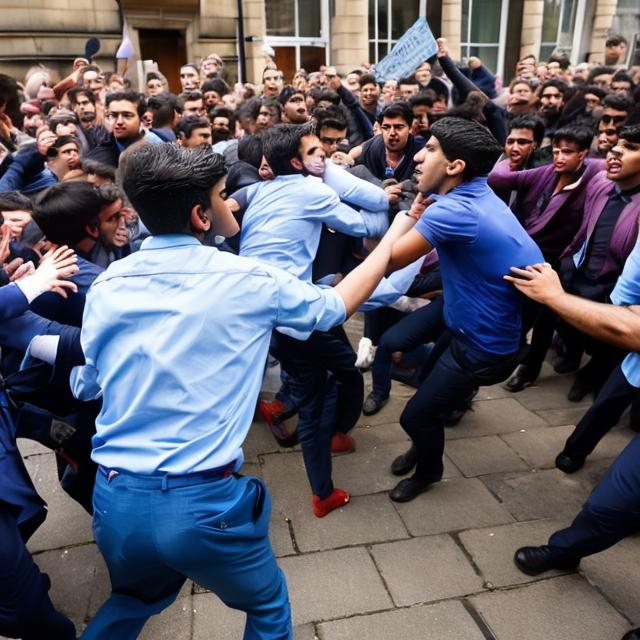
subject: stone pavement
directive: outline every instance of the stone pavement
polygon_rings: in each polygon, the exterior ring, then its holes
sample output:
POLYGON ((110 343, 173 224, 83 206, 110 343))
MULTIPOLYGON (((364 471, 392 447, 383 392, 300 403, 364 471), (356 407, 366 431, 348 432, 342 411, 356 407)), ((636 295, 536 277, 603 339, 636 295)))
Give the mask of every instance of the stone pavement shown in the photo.
MULTIPOLYGON (((314 518, 300 451, 279 449, 264 423, 253 424, 245 449, 247 472, 264 478, 273 496, 272 542, 289 584, 296 640, 389 640, 618 640, 625 630, 640 623, 639 538, 627 539, 609 551, 584 560, 578 573, 553 572, 534 579, 518 572, 512 563, 513 552, 523 544, 543 544, 550 532, 569 523, 594 485, 633 434, 626 425, 627 417, 607 436, 581 471, 568 477, 554 468, 554 457, 588 404, 572 405, 565 399, 571 376, 556 376, 547 364, 537 385, 514 395, 497 386, 482 389, 461 424, 447 431, 445 479, 410 504, 393 504, 386 493, 398 480, 388 471, 390 462, 409 445, 397 421, 402 408, 414 390, 395 382, 391 400, 377 416, 362 417, 355 431, 357 452, 334 458, 334 484, 352 492, 352 503, 322 519, 314 518)), ((108 594, 109 582, 105 567, 93 541, 89 516, 62 491, 57 482, 53 454, 34 443, 23 441, 20 446, 39 491, 49 504, 49 517, 29 543, 38 565, 52 577, 52 600, 82 630, 108 594)), ((148 622, 141 637, 148 640, 228 640, 242 638, 243 614, 224 607, 215 596, 189 581, 172 607, 148 622)), ((359 321, 352 321, 349 331, 358 338, 359 321)))

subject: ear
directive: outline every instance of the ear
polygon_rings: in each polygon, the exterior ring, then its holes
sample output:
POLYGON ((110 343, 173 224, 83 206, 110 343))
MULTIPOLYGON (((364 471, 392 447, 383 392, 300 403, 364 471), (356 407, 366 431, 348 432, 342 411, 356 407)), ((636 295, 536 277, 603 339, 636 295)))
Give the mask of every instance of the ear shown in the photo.
POLYGON ((190 223, 193 230, 200 233, 205 233, 211 228, 211 222, 207 213, 199 203, 192 208, 190 216, 190 223))
POLYGON ((85 225, 85 226, 84 230, 87 236, 95 240, 99 239, 99 225, 95 226, 89 225, 85 225))
POLYGON ((448 176, 452 177, 461 175, 464 171, 466 167, 465 161, 461 159, 457 159, 448 163, 447 166, 446 172, 448 176))
POLYGON ((304 166, 302 160, 298 158, 292 158, 290 161, 291 165, 298 171, 302 171, 304 170, 304 166))

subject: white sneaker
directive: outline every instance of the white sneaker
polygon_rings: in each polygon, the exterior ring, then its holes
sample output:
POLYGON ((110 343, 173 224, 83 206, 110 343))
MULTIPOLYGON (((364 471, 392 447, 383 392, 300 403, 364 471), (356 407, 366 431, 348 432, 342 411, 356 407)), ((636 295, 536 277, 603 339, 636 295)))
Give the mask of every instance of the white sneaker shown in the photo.
POLYGON ((373 346, 372 341, 368 338, 362 337, 359 342, 355 367, 362 369, 368 369, 373 363, 377 349, 377 346, 373 346))

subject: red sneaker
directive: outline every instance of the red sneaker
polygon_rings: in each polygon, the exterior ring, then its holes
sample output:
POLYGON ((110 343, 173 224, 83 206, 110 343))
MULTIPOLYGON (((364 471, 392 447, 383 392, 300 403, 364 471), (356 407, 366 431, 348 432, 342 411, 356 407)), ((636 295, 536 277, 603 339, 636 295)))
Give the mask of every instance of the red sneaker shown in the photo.
POLYGON ((333 435, 331 442, 331 454, 348 453, 354 452, 356 448, 356 443, 353 437, 344 433, 338 432, 333 435))
POLYGON ((342 489, 334 488, 333 492, 326 499, 321 499, 317 496, 313 495, 313 511, 317 518, 322 518, 332 511, 345 505, 350 501, 350 494, 342 489))
POLYGON ((270 428, 271 432, 279 446, 284 447, 292 447, 298 444, 297 421, 291 419, 297 416, 297 411, 291 409, 279 400, 275 399, 269 402, 263 401, 258 401, 258 409, 263 418, 270 428), (287 424, 287 420, 291 423, 295 424, 287 424))

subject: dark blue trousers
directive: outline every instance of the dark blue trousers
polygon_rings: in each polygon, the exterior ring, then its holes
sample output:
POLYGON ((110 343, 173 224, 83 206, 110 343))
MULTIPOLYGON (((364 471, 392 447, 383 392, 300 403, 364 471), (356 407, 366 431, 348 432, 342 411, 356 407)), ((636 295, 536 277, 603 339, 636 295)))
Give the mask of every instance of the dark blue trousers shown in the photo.
POLYGON ((560 557, 578 560, 584 557, 607 549, 625 537, 640 530, 640 436, 636 436, 620 454, 591 494, 580 512, 570 526, 553 534, 550 538, 548 544, 560 557))
POLYGON ((74 624, 65 616, 54 609, 48 594, 50 583, 48 576, 41 573, 31 556, 20 533, 15 515, 5 503, 0 502, 0 635, 27 640, 75 640, 76 636, 74 624))
POLYGON ((244 640, 289 640, 292 636, 290 609, 285 578, 277 565, 268 537, 268 527, 271 508, 270 498, 263 483, 258 478, 233 476, 215 479, 204 479, 196 474, 188 476, 146 476, 123 474, 108 479, 99 471, 94 494, 94 534, 109 570, 113 591, 81 637, 86 640, 129 640, 137 637, 149 617, 160 612, 174 601, 187 577, 215 593, 227 606, 247 612, 244 640))
POLYGON ((391 389, 392 354, 397 351, 408 352, 423 344, 436 341, 445 329, 443 312, 444 298, 440 296, 427 305, 405 316, 385 332, 380 339, 371 371, 372 375, 372 393, 377 400, 383 400, 388 397, 391 389))
POLYGON ((306 469, 313 494, 323 499, 329 496, 333 490, 331 475, 331 439, 334 432, 348 433, 355 425, 360 415, 364 392, 364 385, 362 376, 355 366, 356 355, 350 345, 342 327, 335 327, 329 332, 313 332, 307 341, 301 341, 277 332, 272 335, 271 351, 286 371, 295 381, 299 412, 298 433, 306 469), (328 390, 329 379, 326 372, 332 373, 335 384, 335 423, 322 419, 328 390))
POLYGON ((459 406, 461 399, 469 397, 478 386, 491 385, 505 380, 513 371, 517 364, 517 353, 503 355, 484 352, 463 343, 449 331, 445 331, 437 342, 429 357, 431 365, 429 372, 416 393, 407 404, 400 418, 400 424, 411 438, 418 454, 416 472, 419 477, 428 481, 436 481, 441 479, 443 471, 444 433, 443 415, 459 406))
POLYGON ((620 364, 613 371, 598 394, 594 402, 580 421, 565 443, 564 452, 571 457, 580 458, 585 458, 594 450, 598 443, 618 421, 625 410, 640 394, 640 389, 631 385, 627 380, 622 371, 620 364))

